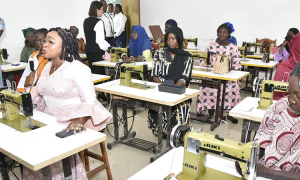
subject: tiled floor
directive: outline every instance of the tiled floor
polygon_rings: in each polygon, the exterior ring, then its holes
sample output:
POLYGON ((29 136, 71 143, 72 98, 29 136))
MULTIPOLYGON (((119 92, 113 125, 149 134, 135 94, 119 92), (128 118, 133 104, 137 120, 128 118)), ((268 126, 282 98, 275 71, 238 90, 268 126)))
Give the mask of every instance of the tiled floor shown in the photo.
MULTIPOLYGON (((111 169, 114 180, 125 180, 146 166, 150 163, 150 159, 154 154, 136 149, 122 144, 120 144, 109 150, 107 149, 108 156, 111 169)), ((133 129, 137 133, 136 137, 142 138, 150 141, 157 142, 157 138, 153 136, 151 130, 147 126, 147 120, 146 122, 147 114, 147 110, 141 112, 136 115, 134 124, 133 129)), ((228 127, 224 137, 237 141, 241 140, 240 139, 242 126, 242 120, 239 120, 238 124, 233 124, 228 120, 228 127)), ((212 133, 216 133, 217 129, 210 131, 210 124, 195 122, 194 121, 190 124, 196 128, 203 128, 205 132, 212 133)), ((92 178, 92 180, 107 180, 106 171, 104 171, 92 178)), ((95 152, 100 152, 100 146, 99 145, 89 148, 95 152)), ((96 160, 90 160, 91 168, 99 164, 96 160)), ((252 95, 248 92, 241 91, 242 98, 252 95)), ((196 97, 193 100, 192 112, 196 111, 195 109, 196 97)), ((112 139, 108 134, 106 142, 112 142, 112 139)), ((111 132, 113 132, 112 126, 108 127, 111 132)), ((195 85, 190 88, 197 88, 195 85)), ((15 179, 12 175, 11 178, 13 180, 15 179)), ((17 168, 16 173, 19 174, 17 168)), ((2 180, 1 175, 0 176, 0 180, 2 180)), ((164 145, 165 147, 165 140, 164 145)))

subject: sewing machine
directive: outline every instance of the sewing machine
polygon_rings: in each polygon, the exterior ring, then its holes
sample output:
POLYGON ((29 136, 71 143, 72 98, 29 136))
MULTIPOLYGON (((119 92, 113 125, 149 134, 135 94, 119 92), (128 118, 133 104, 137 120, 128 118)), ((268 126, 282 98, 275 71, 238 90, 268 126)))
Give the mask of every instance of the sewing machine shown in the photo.
POLYGON ((197 38, 192 39, 191 38, 187 39, 183 39, 189 42, 194 42, 194 44, 197 48, 198 40, 197 38))
POLYGON ((247 61, 246 58, 248 52, 250 52, 250 48, 251 48, 249 44, 250 43, 243 42, 243 43, 242 47, 238 47, 238 50, 242 52, 243 52, 244 58, 243 56, 243 61, 247 61))
POLYGON ((22 132, 26 132, 41 127, 46 126, 46 124, 44 124, 35 120, 31 119, 31 117, 33 114, 33 107, 31 95, 30 93, 20 93, 14 90, 6 89, 5 89, 0 92, 0 97, 2 112, 2 117, 0 120, 0 122, 9 126, 17 130, 22 132), (18 113, 22 111, 22 114, 18 113))
POLYGON ((266 110, 269 106, 273 104, 274 91, 275 92, 288 92, 289 87, 289 83, 287 82, 276 81, 270 80, 260 80, 256 77, 253 82, 253 89, 255 93, 255 97, 258 91, 260 93, 261 90, 259 105, 257 108, 259 109, 266 110))
POLYGON ((112 47, 109 51, 110 54, 111 52, 111 62, 119 62, 119 54, 122 53, 121 57, 125 55, 126 59, 128 57, 130 57, 130 48, 128 47, 124 48, 112 47))
POLYGON ((7 49, 0 49, 0 63, 3 64, 3 62, 2 57, 3 55, 3 59, 7 60, 6 59, 8 58, 7 49), (1 55, 2 53, 2 56, 1 55))
POLYGON ((173 129, 171 134, 170 141, 171 145, 176 148, 177 147, 184 146, 184 152, 183 169, 181 173, 176 176, 177 179, 182 180, 213 180, 218 179, 227 180, 235 180, 244 178, 245 179, 252 180, 256 179, 256 175, 257 169, 256 164, 258 159, 259 147, 255 142, 250 142, 245 144, 222 138, 218 134, 214 136, 210 134, 202 132, 202 129, 194 130, 191 126, 178 124, 173 129), (235 164, 241 177, 236 177, 220 171, 205 167, 207 153, 214 155, 225 157, 236 161, 235 164))
POLYGON ((150 87, 151 86, 147 86, 146 82, 148 79, 148 65, 146 64, 136 65, 135 63, 131 64, 133 63, 124 63, 120 65, 120 85, 137 88, 142 89, 149 89, 150 87), (145 84, 144 85, 136 83, 131 82, 132 77, 132 73, 139 73, 142 79, 145 84))
POLYGON ((249 42, 243 42, 242 46, 245 46, 247 43, 248 49, 249 50, 246 52, 250 52, 250 50, 251 46, 260 47, 260 51, 263 52, 264 52, 265 43, 263 42, 259 43, 249 42))
POLYGON ((212 71, 208 69, 210 62, 210 58, 211 54, 210 52, 208 53, 191 53, 192 57, 195 58, 201 58, 205 59, 205 63, 207 66, 207 68, 200 68, 201 71, 205 71, 209 72, 212 71))

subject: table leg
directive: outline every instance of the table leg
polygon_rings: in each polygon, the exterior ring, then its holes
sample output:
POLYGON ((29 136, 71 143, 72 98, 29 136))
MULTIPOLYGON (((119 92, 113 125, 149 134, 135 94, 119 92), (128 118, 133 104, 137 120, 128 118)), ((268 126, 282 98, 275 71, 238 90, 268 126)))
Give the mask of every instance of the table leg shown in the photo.
POLYGON ((220 113, 219 110, 220 110, 219 108, 220 98, 221 84, 219 84, 217 88, 217 97, 216 108, 215 117, 215 121, 211 126, 210 130, 213 131, 218 125, 218 121, 220 113))
POLYGON ((112 101, 113 117, 114 133, 114 141, 110 143, 107 143, 107 147, 109 150, 114 146, 118 144, 119 138, 119 127, 118 123, 117 110, 117 106, 118 102, 117 104, 113 99, 112 101))
POLYGON ((128 134, 128 123, 127 119, 128 121, 127 116, 127 105, 126 104, 122 106, 122 112, 123 110, 122 114, 122 118, 124 125, 123 124, 124 130, 124 138, 125 136, 125 139, 128 134))
POLYGON ((163 110, 162 105, 159 105, 157 113, 158 120, 157 124, 158 128, 158 138, 157 153, 160 153, 162 148, 163 133, 162 128, 162 123, 163 119, 162 121, 163 117, 162 114, 163 110))
POLYGON ((2 175, 2 179, 4 180, 8 180, 11 178, 9 178, 7 166, 5 161, 4 154, 0 152, 0 170, 2 175))
POLYGON ((273 68, 270 68, 270 75, 269 80, 273 80, 272 79, 273 68))
POLYGON ((167 135, 166 148, 171 148, 170 141, 171 127, 171 114, 172 108, 173 107, 169 106, 167 108, 167 135))

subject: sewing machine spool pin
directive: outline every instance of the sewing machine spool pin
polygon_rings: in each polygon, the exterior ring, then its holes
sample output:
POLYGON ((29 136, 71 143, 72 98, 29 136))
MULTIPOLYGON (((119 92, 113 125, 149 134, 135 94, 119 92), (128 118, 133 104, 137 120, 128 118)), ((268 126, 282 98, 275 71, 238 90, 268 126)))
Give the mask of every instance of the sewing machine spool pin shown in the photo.
POLYGON ((226 121, 222 120, 221 120, 217 133, 215 136, 215 138, 221 141, 224 141, 224 137, 228 124, 226 121), (224 132, 223 131, 223 136, 221 137, 219 136, 219 132, 221 127, 224 122, 226 124, 224 132))

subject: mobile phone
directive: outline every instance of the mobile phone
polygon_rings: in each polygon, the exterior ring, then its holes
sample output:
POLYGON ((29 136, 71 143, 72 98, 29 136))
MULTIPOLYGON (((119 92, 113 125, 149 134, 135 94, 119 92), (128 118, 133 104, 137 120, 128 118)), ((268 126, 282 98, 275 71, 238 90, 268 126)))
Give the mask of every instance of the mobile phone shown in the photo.
POLYGON ((21 64, 18 63, 16 64, 11 64, 11 66, 19 66, 21 64))
MULTIPOLYGON (((72 130, 71 130, 68 132, 65 130, 58 132, 56 134, 57 137, 63 138, 67 137, 71 135, 74 135, 74 131, 72 130)), ((75 134, 79 132, 79 129, 78 131, 77 129, 75 134)), ((83 129, 81 126, 81 131, 83 131, 83 129)))

